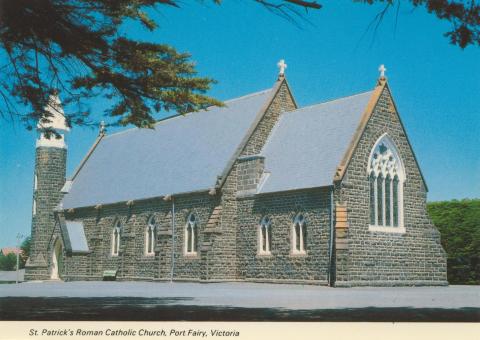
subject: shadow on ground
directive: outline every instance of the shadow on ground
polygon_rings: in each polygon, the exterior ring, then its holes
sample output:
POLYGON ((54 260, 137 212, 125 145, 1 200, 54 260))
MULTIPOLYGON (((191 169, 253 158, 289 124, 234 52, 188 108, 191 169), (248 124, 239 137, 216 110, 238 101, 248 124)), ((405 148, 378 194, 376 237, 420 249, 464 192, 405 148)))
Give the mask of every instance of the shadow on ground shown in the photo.
POLYGON ((253 321, 343 321, 398 322, 480 322, 480 308, 447 309, 435 308, 373 308, 298 310, 293 310, 277 308, 249 308, 210 306, 203 306, 183 304, 192 299, 180 298, 127 298, 123 297, 95 298, 45 298, 6 297, 0 299, 0 320, 44 320, 83 321, 87 320, 106 321, 253 321))

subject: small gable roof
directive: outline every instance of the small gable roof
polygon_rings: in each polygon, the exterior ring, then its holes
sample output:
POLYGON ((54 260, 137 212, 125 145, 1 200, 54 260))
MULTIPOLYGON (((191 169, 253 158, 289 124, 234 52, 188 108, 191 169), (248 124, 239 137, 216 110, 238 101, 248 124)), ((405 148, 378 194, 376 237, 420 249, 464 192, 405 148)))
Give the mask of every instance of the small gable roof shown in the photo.
POLYGON ((359 94, 303 108, 283 114, 260 154, 265 157, 265 170, 268 174, 259 189, 258 194, 266 193, 327 186, 332 185, 336 169, 345 153, 360 122, 363 113, 374 91, 359 94))
POLYGON ((61 203, 63 209, 83 207, 156 197, 168 195, 206 190, 215 187, 218 176, 222 174, 227 163, 240 144, 244 136, 267 101, 271 99, 271 89, 224 102, 226 107, 212 107, 200 112, 177 116, 158 122, 153 129, 142 129, 136 128, 103 137, 82 165, 80 170, 74 177, 69 193, 65 195, 61 203))
POLYGON ((65 220, 67 235, 69 239, 71 250, 73 253, 84 252, 88 252, 89 250, 83 224, 81 221, 71 221, 67 220, 66 222, 65 220))

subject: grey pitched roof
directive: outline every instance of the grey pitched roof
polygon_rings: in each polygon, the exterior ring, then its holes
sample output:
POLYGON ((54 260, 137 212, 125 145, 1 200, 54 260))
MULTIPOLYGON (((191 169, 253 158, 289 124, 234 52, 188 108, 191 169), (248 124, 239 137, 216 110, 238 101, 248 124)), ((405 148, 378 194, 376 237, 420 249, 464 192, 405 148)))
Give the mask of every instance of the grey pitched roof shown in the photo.
POLYGON ((373 91, 303 108, 283 114, 268 140, 261 153, 265 158, 265 171, 269 172, 260 188, 258 193, 265 193, 326 186, 332 185, 334 174, 351 141, 373 91))
POLYGON ((209 189, 215 186, 217 178, 222 172, 258 113, 270 97, 271 90, 267 90, 225 102, 226 108, 213 107, 204 111, 176 117, 161 121, 155 125, 155 129, 131 129, 104 137, 96 147, 74 179, 69 193, 64 196, 61 204, 64 209, 120 202, 209 189))
POLYGON ((71 251, 75 253, 76 252, 88 252, 89 250, 85 234, 84 229, 83 223, 79 221, 69 221, 65 221, 65 222, 69 240, 70 241, 71 251))

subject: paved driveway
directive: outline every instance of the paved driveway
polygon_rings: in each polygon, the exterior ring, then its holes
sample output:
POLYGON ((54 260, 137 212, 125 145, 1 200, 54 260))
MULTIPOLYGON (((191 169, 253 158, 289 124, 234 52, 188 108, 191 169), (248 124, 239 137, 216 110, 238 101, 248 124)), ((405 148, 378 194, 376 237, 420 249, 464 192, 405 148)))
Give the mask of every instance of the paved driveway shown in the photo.
MULTIPOLYGON (((205 313, 203 319, 266 320, 310 320, 325 319, 325 315, 343 314, 342 320, 350 320, 347 311, 351 311, 350 315, 363 311, 369 311, 361 320, 375 321, 379 318, 385 320, 385 311, 391 314, 395 311, 407 316, 393 320, 415 320, 408 311, 435 311, 436 317, 424 320, 455 321, 454 313, 467 313, 470 317, 458 321, 480 321, 480 286, 420 287, 376 288, 371 287, 351 288, 334 288, 314 286, 246 283, 169 283, 147 282, 29 282, 20 284, 0 285, 0 315, 10 319, 21 317, 17 312, 16 317, 6 315, 7 305, 13 306, 38 304, 42 308, 52 308, 58 312, 60 306, 71 308, 72 318, 75 314, 75 303, 81 310, 81 306, 90 304, 90 314, 94 305, 103 310, 99 315, 106 316, 105 311, 117 309, 113 318, 118 317, 122 307, 128 311, 122 318, 133 318, 128 313, 141 313, 141 310, 157 309, 157 319, 172 319, 174 315, 180 319, 197 320, 199 316, 195 313, 205 313), (228 312, 233 314, 227 318, 228 312)), ((38 316, 32 315, 33 320, 38 316)))

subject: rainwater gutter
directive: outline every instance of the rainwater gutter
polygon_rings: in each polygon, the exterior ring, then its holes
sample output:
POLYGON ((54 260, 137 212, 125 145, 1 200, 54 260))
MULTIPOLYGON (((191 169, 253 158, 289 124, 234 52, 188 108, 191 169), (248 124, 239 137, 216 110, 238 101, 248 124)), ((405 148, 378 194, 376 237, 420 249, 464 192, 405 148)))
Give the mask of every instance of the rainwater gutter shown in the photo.
POLYGON ((171 259, 170 278, 170 282, 173 282, 174 277, 175 261, 175 201, 173 196, 171 195, 167 195, 163 197, 164 202, 165 201, 171 201, 171 218, 172 236, 172 240, 171 259))
POLYGON ((170 280, 172 283, 174 278, 175 260, 175 201, 173 196, 171 196, 172 206, 172 222, 171 220, 172 226, 172 243, 171 262, 171 271, 170 280))

